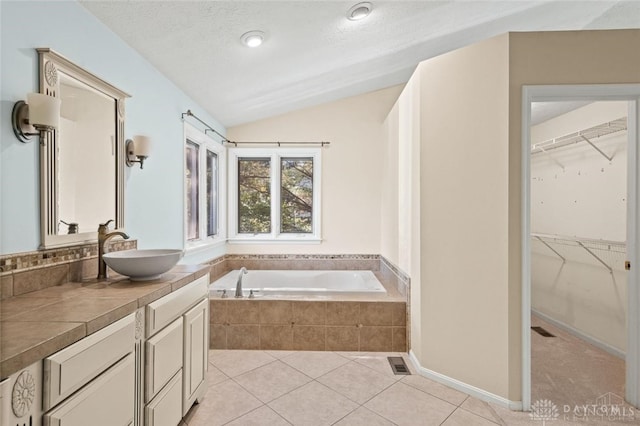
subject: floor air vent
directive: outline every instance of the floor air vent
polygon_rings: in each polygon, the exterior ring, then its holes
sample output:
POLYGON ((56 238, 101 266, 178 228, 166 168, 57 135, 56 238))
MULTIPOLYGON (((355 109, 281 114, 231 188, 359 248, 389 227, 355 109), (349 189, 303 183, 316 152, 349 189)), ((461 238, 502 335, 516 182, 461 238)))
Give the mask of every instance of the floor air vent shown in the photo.
POLYGON ((395 375, 412 375, 408 368, 403 358, 401 357, 388 357, 388 360, 391 366, 392 370, 395 375))
POLYGON ((539 334, 544 337, 554 337, 556 336, 552 334, 546 330, 542 327, 538 326, 533 326, 530 328, 539 334))

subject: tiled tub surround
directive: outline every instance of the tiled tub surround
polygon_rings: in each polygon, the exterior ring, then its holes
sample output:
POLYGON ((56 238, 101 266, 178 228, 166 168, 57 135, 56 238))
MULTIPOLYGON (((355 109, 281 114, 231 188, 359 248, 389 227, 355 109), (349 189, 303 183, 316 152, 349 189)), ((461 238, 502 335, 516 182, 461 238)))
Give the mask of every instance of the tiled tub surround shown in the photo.
POLYGON ((406 303, 402 301, 366 302, 350 301, 302 300, 286 300, 210 299, 210 349, 306 350, 323 351, 383 351, 406 352, 407 348, 406 331, 406 303))
POLYGON ((256 300, 213 297, 210 301, 210 348, 215 349, 262 349, 352 351, 405 351, 409 348, 407 312, 409 290, 409 278, 385 258, 377 255, 226 255, 209 262, 211 268, 210 274, 212 282, 232 270, 242 268, 262 270, 282 269, 305 270, 372 270, 387 290, 387 295, 345 295, 312 297, 263 296, 256 300))
POLYGON ((5 299, 0 302, 0 348, 0 380, 9 375, 38 361, 120 319, 142 307, 184 286, 208 273, 210 267, 201 265, 187 266, 178 265, 157 280, 133 283, 126 278, 115 274, 107 281, 98 281, 94 278, 81 282, 67 282, 5 299))
MULTIPOLYGON (((95 278, 98 273, 98 247, 97 243, 5 255, 0 256, 0 299, 5 299, 13 296, 17 296, 49 287, 59 285, 71 281, 81 281, 88 278, 95 278)), ((135 249, 137 245, 137 240, 112 240, 107 243, 107 251, 115 251, 135 249)))

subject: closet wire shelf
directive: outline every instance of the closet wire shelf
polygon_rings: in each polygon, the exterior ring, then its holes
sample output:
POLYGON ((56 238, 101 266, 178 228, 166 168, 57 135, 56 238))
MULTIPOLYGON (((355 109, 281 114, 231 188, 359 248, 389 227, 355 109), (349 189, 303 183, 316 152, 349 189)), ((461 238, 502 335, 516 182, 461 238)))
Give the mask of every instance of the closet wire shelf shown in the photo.
POLYGON ((623 266, 626 259, 626 242, 592 239, 576 237, 544 234, 532 233, 531 238, 545 246, 551 252, 565 263, 567 262, 572 250, 578 249, 585 252, 611 273, 616 269, 623 266))
POLYGON ((579 143, 588 143, 602 155, 606 157, 610 162, 612 160, 593 144, 592 140, 607 135, 627 130, 627 117, 623 117, 618 119, 600 124, 583 130, 541 142, 532 145, 531 152, 532 155, 547 152, 559 148, 579 143))

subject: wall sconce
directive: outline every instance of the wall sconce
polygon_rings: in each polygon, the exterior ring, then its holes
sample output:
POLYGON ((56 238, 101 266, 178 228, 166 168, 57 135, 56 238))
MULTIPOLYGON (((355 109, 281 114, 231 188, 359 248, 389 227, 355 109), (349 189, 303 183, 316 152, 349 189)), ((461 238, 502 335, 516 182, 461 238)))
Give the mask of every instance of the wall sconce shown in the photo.
POLYGON ((27 102, 21 100, 15 103, 12 112, 12 124, 14 133, 19 140, 24 143, 29 142, 32 136, 40 135, 40 132, 51 131, 58 128, 59 123, 61 99, 39 93, 27 93, 27 102))
POLYGON ((142 170, 143 168, 143 164, 145 159, 149 156, 150 148, 150 138, 146 136, 136 135, 131 139, 127 139, 125 147, 126 151, 126 166, 133 167, 135 163, 139 163, 142 170))

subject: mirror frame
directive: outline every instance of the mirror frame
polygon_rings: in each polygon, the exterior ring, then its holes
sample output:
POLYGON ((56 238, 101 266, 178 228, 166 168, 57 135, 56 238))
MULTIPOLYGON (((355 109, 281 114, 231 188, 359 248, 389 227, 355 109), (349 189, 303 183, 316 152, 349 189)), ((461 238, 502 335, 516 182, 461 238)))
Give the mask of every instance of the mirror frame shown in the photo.
MULTIPOLYGON (((85 84, 115 100, 115 111, 116 181, 116 206, 115 217, 110 217, 111 213, 105 212, 104 222, 110 219, 115 219, 115 229, 123 230, 124 226, 125 158, 125 140, 124 136, 125 116, 125 99, 131 96, 48 48, 38 48, 39 66, 39 89, 40 93, 60 98, 60 80, 58 73, 60 72, 85 84)), ((95 232, 86 232, 74 234, 57 234, 59 220, 57 204, 59 190, 58 186, 56 154, 59 142, 58 131, 51 132, 43 132, 40 136, 40 217, 41 249, 80 244, 93 243, 97 242, 97 223, 95 232)))

